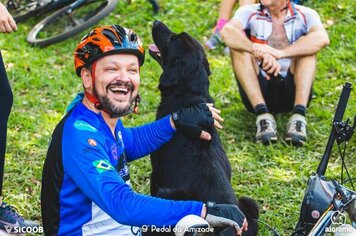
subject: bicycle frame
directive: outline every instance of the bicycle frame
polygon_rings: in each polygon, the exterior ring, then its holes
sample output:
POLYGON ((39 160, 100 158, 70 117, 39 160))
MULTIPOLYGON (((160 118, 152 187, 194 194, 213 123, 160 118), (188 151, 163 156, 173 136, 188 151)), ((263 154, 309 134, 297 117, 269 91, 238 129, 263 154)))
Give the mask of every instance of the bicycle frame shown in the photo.
MULTIPOLYGON (((316 172, 309 178, 307 190, 305 194, 301 208, 301 212, 299 221, 293 235, 304 235, 315 236, 324 235, 325 229, 333 223, 332 218, 339 212, 345 212, 347 205, 354 207, 354 202, 356 198, 356 193, 355 193, 332 180, 326 180, 325 174, 331 153, 335 140, 338 140, 338 144, 351 138, 355 125, 352 127, 348 126, 347 121, 344 125, 346 129, 339 129, 339 125, 342 121, 351 90, 351 83, 345 83, 338 104, 335 114, 331 132, 326 147, 325 152, 320 162, 316 172), (328 190, 319 184, 324 183, 333 191, 332 195, 327 194, 328 190), (317 213, 323 213, 318 219, 317 213), (346 138, 340 139, 341 136, 346 138), (346 134, 346 130, 350 131, 346 134), (331 204, 328 207, 327 204, 331 204), (325 208, 323 207, 325 203, 325 208)), ((351 219, 352 218, 355 213, 349 213, 351 219)))

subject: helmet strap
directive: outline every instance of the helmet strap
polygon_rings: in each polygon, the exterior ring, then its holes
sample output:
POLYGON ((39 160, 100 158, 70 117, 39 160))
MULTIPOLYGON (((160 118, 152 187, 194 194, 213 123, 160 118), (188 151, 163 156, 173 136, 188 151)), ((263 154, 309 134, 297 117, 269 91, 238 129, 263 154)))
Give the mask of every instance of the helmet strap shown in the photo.
POLYGON ((135 99, 135 102, 133 110, 133 113, 138 114, 139 113, 138 108, 138 106, 141 100, 141 98, 139 94, 138 93, 135 99))
POLYGON ((97 98, 97 96, 95 95, 90 94, 89 92, 85 91, 84 96, 85 94, 85 96, 90 102, 94 104, 95 108, 99 110, 102 110, 103 108, 101 104, 97 98))
POLYGON ((94 88, 95 86, 95 77, 96 61, 92 63, 91 72, 90 70, 91 74, 92 82, 93 94, 88 93, 90 92, 85 91, 85 96, 90 102, 94 104, 95 108, 99 110, 102 110, 103 108, 98 98, 94 88))

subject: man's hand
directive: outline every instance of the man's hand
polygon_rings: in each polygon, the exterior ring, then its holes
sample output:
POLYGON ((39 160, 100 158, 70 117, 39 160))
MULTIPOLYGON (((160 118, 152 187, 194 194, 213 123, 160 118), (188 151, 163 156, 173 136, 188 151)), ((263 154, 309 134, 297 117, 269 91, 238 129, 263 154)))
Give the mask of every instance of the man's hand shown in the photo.
POLYGON ((263 55, 267 53, 268 54, 272 55, 274 58, 279 59, 283 57, 283 52, 284 51, 273 48, 270 46, 266 44, 253 43, 252 48, 252 52, 256 59, 262 60, 263 55))
POLYGON ((214 126, 218 128, 222 128, 219 122, 222 122, 223 120, 220 116, 220 111, 212 106, 214 104, 207 104, 203 103, 192 107, 182 108, 176 112, 172 113, 171 119, 171 123, 172 127, 176 129, 183 134, 195 138, 200 138, 209 141, 211 140, 211 135, 205 131, 201 129, 205 127, 214 126))
POLYGON ((262 68, 267 74, 267 75, 266 79, 269 80, 270 78, 269 74, 270 75, 278 76, 279 73, 281 68, 280 65, 275 58, 271 55, 267 53, 266 53, 262 55, 262 65, 261 63, 262 68))
POLYGON ((13 18, 7 10, 5 6, 1 3, 0 4, 0 32, 6 33, 10 33, 14 31, 17 31, 17 26, 13 18))
POLYGON ((205 219, 212 227, 234 227, 237 235, 241 235, 243 231, 246 231, 248 226, 247 221, 244 214, 242 212, 236 205, 230 204, 216 204, 212 202, 208 202, 206 205, 206 209, 207 213, 205 219))

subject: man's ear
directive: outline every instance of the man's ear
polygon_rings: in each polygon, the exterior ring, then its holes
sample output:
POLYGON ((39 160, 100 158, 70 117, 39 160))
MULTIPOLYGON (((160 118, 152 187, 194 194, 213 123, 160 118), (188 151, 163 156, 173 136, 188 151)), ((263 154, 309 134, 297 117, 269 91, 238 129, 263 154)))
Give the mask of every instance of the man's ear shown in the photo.
POLYGON ((84 88, 86 89, 90 89, 92 86, 92 80, 91 71, 87 68, 83 67, 81 70, 81 76, 84 88))

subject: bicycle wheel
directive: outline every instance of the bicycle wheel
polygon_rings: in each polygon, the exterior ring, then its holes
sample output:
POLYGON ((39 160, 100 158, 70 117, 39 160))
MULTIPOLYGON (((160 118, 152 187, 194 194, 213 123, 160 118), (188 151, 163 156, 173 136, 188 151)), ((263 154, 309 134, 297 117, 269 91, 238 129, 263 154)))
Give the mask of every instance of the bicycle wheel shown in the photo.
POLYGON ((27 41, 32 45, 43 47, 59 42, 71 37, 98 22, 114 10, 118 0, 79 0, 55 12, 51 15, 47 17, 33 27, 27 36, 27 41))

